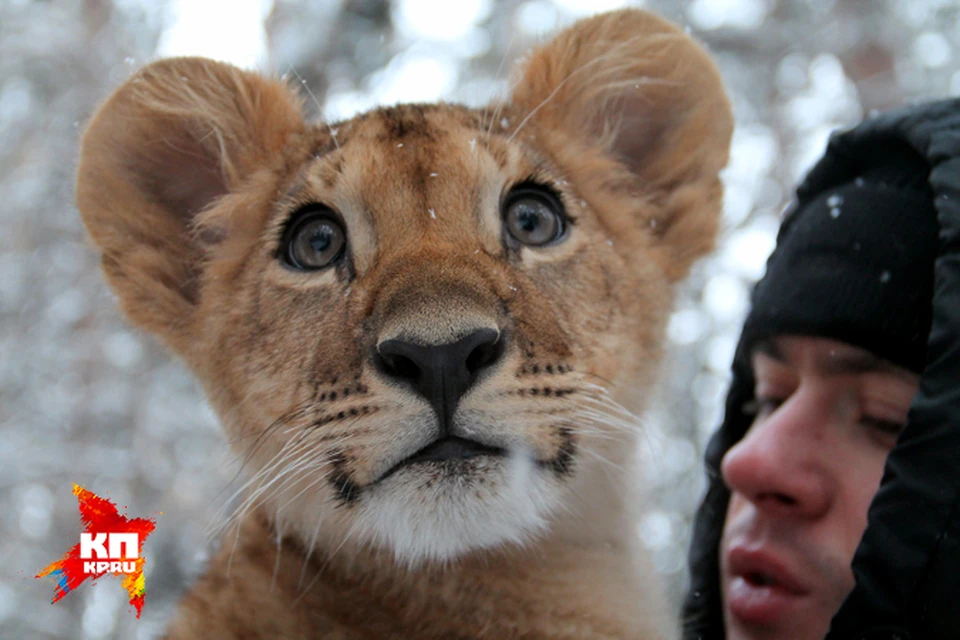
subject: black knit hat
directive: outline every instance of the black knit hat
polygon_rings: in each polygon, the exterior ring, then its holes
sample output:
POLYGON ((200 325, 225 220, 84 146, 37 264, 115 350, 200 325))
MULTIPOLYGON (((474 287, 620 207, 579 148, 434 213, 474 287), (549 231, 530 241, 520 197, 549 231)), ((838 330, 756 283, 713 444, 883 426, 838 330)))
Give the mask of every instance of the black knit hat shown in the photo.
MULTIPOLYGON (((812 335, 834 339, 862 348, 918 374, 923 368, 932 311, 933 265, 938 249, 938 231, 927 162, 904 142, 878 141, 874 148, 859 148, 857 158, 845 158, 844 182, 826 185, 812 173, 806 184, 819 184, 819 190, 801 190, 782 227, 765 275, 753 290, 751 311, 746 322, 741 343, 743 356, 747 356, 758 340, 776 334, 812 335)), ((831 167, 817 166, 827 179, 831 167)))

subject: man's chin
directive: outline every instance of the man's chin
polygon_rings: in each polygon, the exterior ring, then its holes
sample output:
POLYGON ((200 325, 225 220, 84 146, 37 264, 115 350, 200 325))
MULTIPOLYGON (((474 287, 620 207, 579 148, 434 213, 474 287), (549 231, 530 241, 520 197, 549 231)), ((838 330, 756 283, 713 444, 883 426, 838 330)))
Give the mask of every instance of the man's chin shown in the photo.
POLYGON ((828 630, 832 612, 827 610, 812 594, 792 594, 771 586, 762 587, 749 585, 738 577, 728 586, 724 610, 725 616, 726 640, 822 640, 828 630))

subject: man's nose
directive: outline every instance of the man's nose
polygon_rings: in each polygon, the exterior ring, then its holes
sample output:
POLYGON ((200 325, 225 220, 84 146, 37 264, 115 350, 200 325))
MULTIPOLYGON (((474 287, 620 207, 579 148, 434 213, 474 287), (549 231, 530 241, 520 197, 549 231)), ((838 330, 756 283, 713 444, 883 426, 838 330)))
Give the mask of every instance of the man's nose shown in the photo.
POLYGON ((756 421, 742 441, 729 450, 722 460, 721 472, 725 482, 732 491, 740 494, 760 509, 778 516, 813 519, 821 516, 829 509, 833 494, 831 478, 822 458, 829 455, 829 443, 821 437, 828 417, 821 414, 816 398, 809 392, 798 391, 764 419, 756 421))

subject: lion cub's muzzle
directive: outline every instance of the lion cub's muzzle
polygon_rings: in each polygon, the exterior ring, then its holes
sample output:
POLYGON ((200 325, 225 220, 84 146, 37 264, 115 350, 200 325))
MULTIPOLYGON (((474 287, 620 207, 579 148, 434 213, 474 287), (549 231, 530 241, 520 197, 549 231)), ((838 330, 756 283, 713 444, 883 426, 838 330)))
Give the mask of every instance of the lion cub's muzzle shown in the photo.
POLYGON ((505 350, 506 338, 497 329, 483 328, 471 332, 458 340, 444 344, 428 344, 400 339, 387 339, 378 344, 373 355, 374 363, 381 374, 392 381, 408 387, 427 400, 435 412, 440 425, 440 439, 451 437, 450 429, 458 402, 463 396, 485 373, 499 362, 505 350))
POLYGON ((423 407, 419 415, 420 427, 404 434, 410 439, 398 444, 405 459, 399 463, 459 461, 477 457, 505 455, 504 443, 488 440, 485 427, 479 424, 465 424, 457 409, 467 395, 493 379, 506 362, 511 351, 512 325, 501 300, 490 285, 496 278, 474 261, 463 261, 455 246, 443 247, 435 244, 414 254, 400 253, 387 263, 370 279, 380 285, 371 309, 367 330, 372 339, 369 349, 370 364, 380 378, 408 397, 405 404, 416 405, 425 400, 432 412, 423 407), (433 417, 436 425, 423 425, 433 417))

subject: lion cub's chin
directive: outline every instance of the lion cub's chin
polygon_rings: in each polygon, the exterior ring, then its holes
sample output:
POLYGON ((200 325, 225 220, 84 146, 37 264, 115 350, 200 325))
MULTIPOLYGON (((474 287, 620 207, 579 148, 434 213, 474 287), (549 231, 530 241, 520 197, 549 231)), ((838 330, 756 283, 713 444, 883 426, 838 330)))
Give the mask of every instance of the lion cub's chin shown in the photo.
POLYGON ((553 479, 551 472, 540 465, 526 452, 514 450, 504 456, 482 456, 466 459, 422 462, 401 468, 364 490, 362 497, 352 504, 338 507, 341 524, 348 526, 348 542, 391 552, 398 563, 412 568, 433 562, 446 562, 475 551, 503 546, 521 545, 547 533, 551 515, 561 504, 561 485, 553 479))

